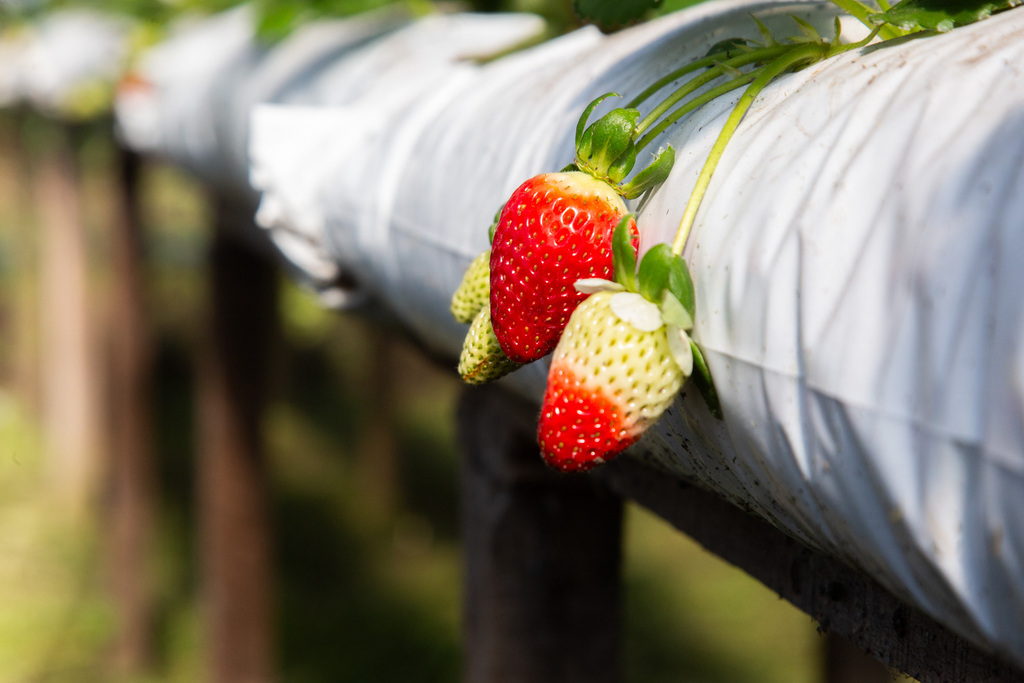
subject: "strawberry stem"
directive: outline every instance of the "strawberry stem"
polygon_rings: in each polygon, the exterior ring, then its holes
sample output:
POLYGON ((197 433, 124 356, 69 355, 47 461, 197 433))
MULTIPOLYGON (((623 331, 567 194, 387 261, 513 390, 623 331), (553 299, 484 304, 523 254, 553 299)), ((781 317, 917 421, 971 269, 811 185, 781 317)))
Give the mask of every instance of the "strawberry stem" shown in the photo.
POLYGON ((754 72, 733 79, 714 88, 688 101, 673 112, 645 135, 637 141, 636 146, 637 153, 641 150, 666 129, 685 115, 719 96, 750 83, 755 77, 754 72))
POLYGON ((829 46, 821 43, 808 43, 788 46, 786 51, 758 70, 754 79, 738 100, 713 146, 699 176, 685 208, 684 213, 672 245, 672 254, 681 255, 698 209, 709 185, 711 177, 728 143, 735 132, 744 116, 762 89, 777 77, 789 70, 821 60, 829 55, 829 46))
MULTIPOLYGON (((875 14, 877 10, 857 0, 831 0, 834 4, 869 28, 878 30, 878 35, 885 40, 896 38, 907 34, 907 32, 888 24, 880 26, 871 20, 871 15, 875 14)), ((884 12, 888 4, 884 0, 880 0, 879 4, 884 12)))
POLYGON ((633 108, 670 82, 681 76, 700 68, 707 68, 706 72, 689 80, 650 111, 636 126, 636 135, 640 135, 679 101, 704 85, 726 74, 729 67, 736 68, 754 63, 762 63, 781 55, 792 46, 781 45, 757 49, 742 53, 733 57, 729 57, 729 52, 719 53, 697 61, 672 73, 658 81, 634 99, 627 107, 633 108))

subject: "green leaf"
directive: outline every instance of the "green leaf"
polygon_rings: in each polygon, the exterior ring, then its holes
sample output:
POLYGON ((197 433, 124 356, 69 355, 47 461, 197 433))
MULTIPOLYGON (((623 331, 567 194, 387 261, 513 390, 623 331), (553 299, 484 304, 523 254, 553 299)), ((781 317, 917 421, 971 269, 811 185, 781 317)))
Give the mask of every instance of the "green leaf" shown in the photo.
POLYGON ((499 223, 502 211, 504 210, 505 204, 501 204, 503 205, 499 208, 494 216, 492 223, 488 230, 489 243, 493 243, 495 233, 499 223))
POLYGON ((677 255, 674 259, 672 268, 669 274, 667 289, 683 306, 691 318, 695 318, 695 294, 693 282, 685 259, 677 255))
POLYGON ((841 19, 838 15, 834 19, 834 27, 833 25, 834 33, 833 38, 830 44, 832 48, 836 48, 840 46, 841 42, 841 38, 842 26, 841 19))
POLYGON ((674 149, 670 146, 664 150, 660 151, 651 164, 635 175, 631 181, 619 187, 619 191, 625 198, 630 199, 636 198, 648 190, 662 184, 669 175, 674 164, 675 154, 674 149))
POLYGON ((673 295, 670 291, 666 290, 663 295, 660 307, 663 319, 667 324, 675 326, 685 331, 692 329, 693 325, 692 317, 677 297, 673 295))
POLYGON ((661 243, 648 250, 641 261, 638 276, 639 293, 647 300, 657 304, 661 302, 662 294, 668 286, 669 274, 672 269, 672 263, 675 257, 668 244, 661 243))
POLYGON ((692 320, 695 316, 695 298, 693 284, 685 261, 681 256, 674 254, 668 244, 663 243, 655 246, 647 252, 641 262, 638 275, 638 283, 639 293, 649 300, 660 305, 663 300, 663 293, 667 291, 682 305, 692 320))
POLYGON ((764 47, 771 47, 777 45, 778 42, 764 23, 760 21, 757 17, 751 15, 751 17, 756 24, 762 37, 764 47))
POLYGON ((627 214, 620 221, 613 233, 613 264, 614 280, 624 286, 628 291, 637 292, 636 273, 636 254, 633 244, 633 233, 631 226, 634 218, 633 214, 627 214))
POLYGON ((750 43, 747 39, 735 37, 720 41, 713 45, 706 53, 704 57, 718 57, 722 59, 728 59, 742 51, 748 51, 750 43))
POLYGON ((814 43, 821 42, 821 36, 817 29, 807 21, 797 16, 792 16, 792 18, 797 24, 803 36, 791 39, 795 42, 810 42, 814 43))
POLYGON ((590 116, 599 104, 606 99, 610 97, 622 97, 617 93, 613 92, 609 92, 597 98, 587 105, 577 123, 575 138, 575 144, 578 148, 587 126, 586 125, 590 116))
POLYGON ((637 154, 635 146, 631 141, 626 151, 619 156, 609 167, 605 175, 609 183, 614 185, 620 182, 627 176, 634 166, 637 154))
POLYGON ((258 17, 256 30, 258 38, 263 41, 269 43, 277 42, 289 34, 297 23, 301 23, 305 7, 298 3, 290 2, 283 2, 274 4, 264 4, 261 9, 263 10, 258 17))
POLYGON ((903 0, 887 11, 873 14, 869 17, 873 22, 890 24, 905 30, 917 30, 928 29, 942 32, 987 18, 994 12, 1011 7, 1018 3, 1014 0, 903 0))
POLYGON ((574 0, 573 5, 576 12, 584 21, 598 25, 602 30, 607 31, 615 30, 641 18, 650 10, 659 7, 663 0, 574 0))
POLYGON ((691 377, 713 416, 718 419, 723 419, 723 413, 719 398, 710 371, 702 354, 696 343, 691 340, 690 345, 693 352, 694 367, 691 377))

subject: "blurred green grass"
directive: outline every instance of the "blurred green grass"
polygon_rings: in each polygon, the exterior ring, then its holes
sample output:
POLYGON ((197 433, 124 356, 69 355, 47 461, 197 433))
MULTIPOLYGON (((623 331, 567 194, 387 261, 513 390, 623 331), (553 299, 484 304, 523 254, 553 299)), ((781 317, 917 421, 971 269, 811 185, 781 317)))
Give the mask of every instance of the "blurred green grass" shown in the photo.
MULTIPOLYGON (((402 340, 387 337, 364 321, 324 311, 309 294, 281 280, 282 349, 264 426, 271 480, 278 669, 282 681, 453 681, 460 672, 460 550, 458 538, 458 470, 453 413, 459 386, 451 370, 435 365, 402 340), (384 353, 392 371, 390 384, 381 388, 373 354, 384 353), (364 457, 376 448, 395 457, 364 457)), ((109 645, 116 626, 107 598, 102 534, 95 524, 54 517, 32 392, 10 378, 33 374, 11 364, 31 359, 6 342, 0 348, 0 495, 0 682, 117 680, 108 668, 109 645)), ((147 164, 143 185, 147 240, 148 295, 155 334, 159 502, 156 541, 157 660, 148 681, 193 681, 202 679, 203 637, 196 537, 194 360, 205 290, 202 268, 210 215, 201 188, 171 168, 147 164)), ((680 681, 801 683, 821 678, 820 638, 812 621, 744 574, 716 559, 651 515, 631 505, 626 515, 625 582, 625 679, 637 683, 680 681)), ((34 301, 31 203, 18 195, 23 173, 9 156, 0 159, 0 338, 35 340, 31 310, 34 301)), ((104 221, 113 187, 111 142, 103 131, 93 133, 82 151, 96 291, 102 295, 108 238, 104 221)), ((17 134, 17 123, 0 117, 0 149, 17 134)))

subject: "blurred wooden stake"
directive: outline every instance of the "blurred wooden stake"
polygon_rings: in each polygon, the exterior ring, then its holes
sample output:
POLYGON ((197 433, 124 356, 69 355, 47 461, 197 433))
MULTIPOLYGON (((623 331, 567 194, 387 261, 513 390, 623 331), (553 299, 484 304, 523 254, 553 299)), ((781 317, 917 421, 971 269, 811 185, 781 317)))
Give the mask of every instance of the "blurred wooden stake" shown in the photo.
POLYGON ((135 154, 119 149, 117 156, 118 172, 111 240, 111 299, 108 367, 109 371, 110 447, 108 517, 109 521, 110 567, 118 627, 114 653, 114 668, 121 674, 139 674, 152 663, 153 585, 152 548, 148 540, 154 536, 155 503, 152 378, 152 341, 146 315, 143 239, 138 193, 139 159, 135 154))
POLYGON ((260 422, 266 398, 272 346, 277 330, 276 272, 270 262, 231 237, 228 225, 233 218, 230 207, 217 206, 217 227, 209 253, 210 309, 198 376, 200 445, 199 488, 202 543, 202 575, 210 680, 216 683, 258 683, 273 680, 272 599, 272 569, 268 497, 268 477, 260 422))
POLYGON ((825 636, 825 683, 890 683, 894 678, 887 668, 877 659, 867 654, 851 641, 834 633, 830 633, 825 636))
POLYGON ((556 474, 543 464, 535 440, 535 408, 522 404, 496 388, 466 389, 458 415, 460 444, 463 454, 462 481, 465 572, 464 621, 465 680, 469 683, 612 683, 620 680, 620 580, 622 517, 622 501, 589 476, 556 474))
POLYGON ((357 459, 358 473, 362 488, 371 494, 366 497, 373 508, 366 511, 379 521, 393 518, 397 509, 399 492, 398 471, 398 441, 395 429, 395 406, 397 401, 395 357, 396 343, 388 332, 374 326, 367 326, 367 339, 371 356, 371 375, 364 380, 367 406, 367 418, 360 427, 357 459))
POLYGON ((37 228, 33 217, 32 185, 30 181, 30 156, 23 139, 26 115, 25 110, 15 109, 4 112, 0 125, 0 204, 0 229, 8 233, 3 239, 10 252, 9 270, 5 280, 4 304, 7 308, 3 331, 4 344, 10 353, 4 375, 0 380, 5 387, 9 387, 30 414, 38 415, 40 407, 39 364, 37 342, 37 289, 35 285, 37 228))
POLYGON ((81 181, 72 129, 60 124, 48 124, 46 144, 39 151, 35 179, 35 196, 40 218, 40 283, 41 369, 43 388, 43 418, 49 467, 61 503, 77 514, 84 513, 89 505, 95 503, 99 473, 100 432, 102 421, 96 357, 93 344, 88 287, 88 256, 86 234, 81 208, 81 181))

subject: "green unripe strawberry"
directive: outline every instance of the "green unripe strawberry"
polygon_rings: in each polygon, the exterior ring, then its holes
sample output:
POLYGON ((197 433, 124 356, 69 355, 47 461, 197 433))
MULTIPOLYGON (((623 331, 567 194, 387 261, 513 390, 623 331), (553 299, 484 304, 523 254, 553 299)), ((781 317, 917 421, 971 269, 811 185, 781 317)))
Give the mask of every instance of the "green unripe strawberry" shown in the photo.
POLYGON ((483 306, 476 315, 465 339, 459 361, 458 372, 464 381, 471 384, 481 384, 496 380, 522 366, 506 357, 498 342, 491 324, 490 310, 488 306, 483 306))
POLYGON ((472 261, 465 274, 461 283, 453 295, 451 302, 451 313, 458 322, 466 324, 472 323, 478 312, 485 306, 489 306, 490 286, 490 272, 489 267, 490 249, 479 255, 472 261))

